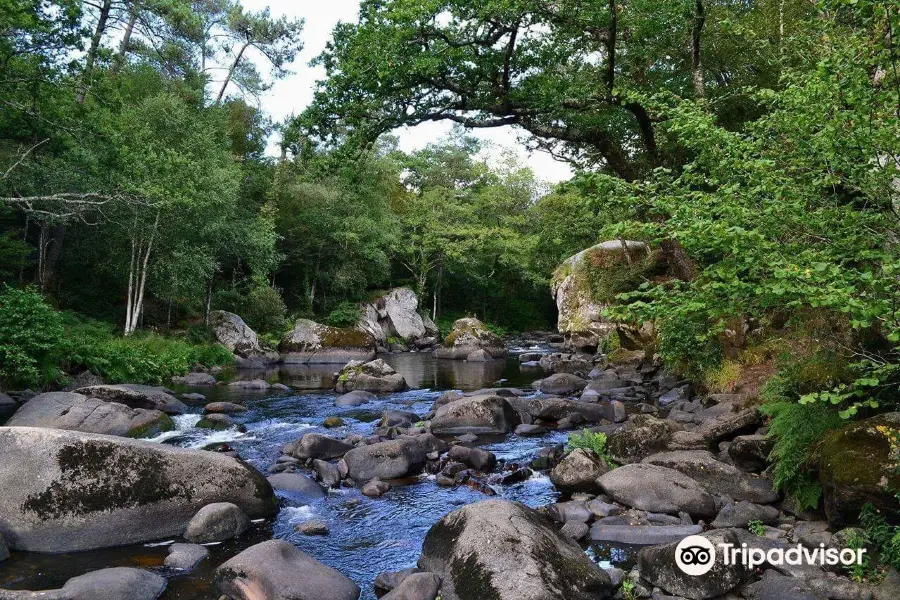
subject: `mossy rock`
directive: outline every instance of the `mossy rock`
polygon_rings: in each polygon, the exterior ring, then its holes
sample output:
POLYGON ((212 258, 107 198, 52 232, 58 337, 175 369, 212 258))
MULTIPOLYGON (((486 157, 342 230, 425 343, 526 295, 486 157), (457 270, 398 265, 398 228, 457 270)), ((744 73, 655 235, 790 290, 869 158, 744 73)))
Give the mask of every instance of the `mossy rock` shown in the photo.
POLYGON ((161 414, 160 418, 153 422, 133 428, 129 430, 126 437, 135 438, 142 438, 153 437, 161 433, 174 430, 175 426, 174 422, 171 417, 165 414, 161 414))
POLYGON ((863 505, 870 503, 891 521, 900 521, 900 503, 896 495, 900 490, 900 467, 897 442, 900 437, 900 412, 893 412, 849 424, 826 435, 817 450, 819 479, 823 489, 825 511, 832 525, 842 527, 856 522, 863 505))
POLYGON ((344 421, 339 417, 335 416, 331 416, 324 419, 323 426, 327 428, 331 428, 340 427, 344 425, 344 421))

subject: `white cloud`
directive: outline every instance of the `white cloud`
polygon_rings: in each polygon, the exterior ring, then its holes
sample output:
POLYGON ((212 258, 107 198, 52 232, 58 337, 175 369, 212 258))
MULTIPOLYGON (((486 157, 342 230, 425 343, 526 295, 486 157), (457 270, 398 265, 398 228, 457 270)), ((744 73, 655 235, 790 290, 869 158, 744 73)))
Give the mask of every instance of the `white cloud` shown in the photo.
MULTIPOLYGON (((268 7, 273 16, 286 15, 293 18, 304 18, 306 22, 303 33, 304 48, 290 69, 295 73, 278 82, 260 99, 261 107, 277 121, 298 113, 311 102, 316 81, 324 77, 324 70, 319 67, 310 67, 309 62, 321 53, 330 39, 333 27, 340 21, 352 22, 357 19, 359 0, 327 0, 314 2, 309 0, 241 0, 241 4, 251 11, 258 11, 268 7)), ((556 160, 543 151, 529 152, 518 140, 518 134, 512 127, 477 130, 472 135, 499 147, 512 148, 539 177, 550 182, 559 182, 571 177, 571 170, 567 164, 556 160)), ((436 123, 432 122, 397 131, 401 148, 408 151, 419 148, 447 134, 452 129, 450 122, 436 123)), ((264 73, 268 68, 260 65, 264 73)))

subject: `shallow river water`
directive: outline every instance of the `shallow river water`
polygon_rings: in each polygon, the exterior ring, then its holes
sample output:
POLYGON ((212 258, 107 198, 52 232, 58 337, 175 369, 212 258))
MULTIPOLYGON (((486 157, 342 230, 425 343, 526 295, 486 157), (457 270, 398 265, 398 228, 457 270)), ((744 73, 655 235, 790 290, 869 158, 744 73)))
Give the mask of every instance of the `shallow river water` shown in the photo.
MULTIPOLYGON (((62 555, 43 555, 18 552, 0 564, 0 587, 38 590, 58 587, 71 577, 99 568, 114 566, 137 566, 157 571, 169 578, 169 586, 162 598, 215 600, 219 595, 210 582, 213 568, 248 546, 273 537, 287 539, 306 552, 354 580, 362 588, 362 599, 375 599, 372 583, 379 572, 398 570, 415 565, 425 535, 432 524, 457 507, 487 498, 484 494, 463 486, 448 488, 436 486, 433 476, 424 475, 401 482, 379 499, 368 498, 354 488, 332 489, 324 500, 307 506, 281 495, 282 507, 274 521, 256 523, 251 531, 236 540, 210 547, 210 557, 195 570, 185 575, 162 567, 169 542, 62 555), (306 536, 293 530, 295 525, 312 518, 325 522, 331 530, 329 536, 306 536)), ((194 406, 196 413, 176 417, 178 431, 166 433, 153 441, 198 449, 215 442, 228 443, 247 461, 264 472, 279 458, 282 446, 309 432, 324 432, 337 438, 351 432, 370 435, 384 409, 399 409, 424 415, 442 391, 453 389, 467 391, 488 387, 506 386, 525 387, 542 376, 541 370, 521 370, 515 354, 505 361, 478 363, 434 359, 430 354, 410 353, 383 357, 405 378, 413 390, 381 397, 378 401, 358 407, 334 407, 335 394, 330 388, 335 365, 319 367, 284 366, 262 372, 238 372, 238 379, 263 377, 271 382, 280 381, 295 389, 291 392, 257 392, 226 387, 177 390, 202 392, 210 400, 225 400, 243 403, 249 410, 237 417, 246 427, 246 434, 235 431, 212 432, 194 427, 203 408, 194 406), (345 421, 344 427, 328 430, 321 426, 324 418, 338 414, 345 421)), ((536 439, 507 435, 482 446, 509 462, 528 462, 541 447, 565 442, 565 432, 554 432, 536 439)), ((559 496, 546 475, 535 473, 529 480, 511 486, 494 486, 498 496, 536 507, 556 501, 559 496)), ((590 555, 607 567, 611 549, 590 548, 590 555)))

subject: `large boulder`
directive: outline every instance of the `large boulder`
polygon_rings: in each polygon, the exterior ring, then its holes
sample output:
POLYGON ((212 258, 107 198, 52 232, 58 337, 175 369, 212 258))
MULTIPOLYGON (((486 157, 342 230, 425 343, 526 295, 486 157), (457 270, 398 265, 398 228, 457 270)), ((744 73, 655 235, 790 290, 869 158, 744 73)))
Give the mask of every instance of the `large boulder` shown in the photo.
POLYGON ((668 419, 660 419, 644 414, 632 416, 625 425, 608 436, 607 447, 608 455, 616 462, 622 464, 639 462, 645 457, 668 449, 670 441, 679 428, 678 424, 668 419))
POLYGON ((387 393, 403 391, 408 387, 405 378, 381 359, 378 359, 363 363, 354 360, 344 366, 338 374, 335 390, 343 394, 354 391, 366 391, 374 393, 387 393))
POLYGON ((98 385, 79 388, 74 392, 85 396, 108 402, 115 402, 137 409, 157 410, 169 414, 181 414, 187 412, 187 406, 163 388, 143 385, 129 384, 118 384, 114 385, 98 385))
POLYGON ((286 541, 275 539, 254 545, 222 564, 214 573, 214 581, 221 593, 235 600, 358 600, 361 590, 355 583, 336 570, 323 564, 286 541))
POLYGON ((553 484, 561 490, 570 492, 574 491, 594 492, 598 489, 597 479, 609 471, 609 467, 604 459, 591 450, 582 448, 578 448, 567 454, 551 472, 550 477, 553 484))
POLYGON ((295 323, 294 328, 285 335, 279 346, 283 362, 287 364, 345 364, 349 361, 368 361, 375 358, 376 339, 369 333, 358 329, 330 327, 308 319, 298 319, 295 323))
POLYGON ((431 430, 436 434, 463 434, 467 433, 482 434, 503 434, 512 431, 518 423, 519 419, 515 411, 506 398, 492 395, 466 397, 440 406, 431 421, 431 430))
POLYGON ((351 445, 327 436, 315 433, 310 433, 303 435, 298 441, 288 444, 284 449, 284 453, 299 459, 330 459, 339 458, 354 447, 351 445))
POLYGON ((581 251, 565 260, 555 271, 551 284, 551 291, 555 299, 558 311, 558 332, 564 336, 567 347, 573 350, 595 352, 601 340, 609 336, 617 327, 601 315, 608 304, 596 299, 591 285, 592 273, 598 270, 620 268, 629 265, 629 255, 632 260, 644 260, 648 253, 648 247, 644 242, 626 241, 613 240, 606 241, 581 251))
POLYGON ((44 428, 0 427, 0 490, 0 532, 13 549, 53 553, 68 552, 139 543, 180 535, 200 508, 213 502, 230 502, 237 505, 251 518, 268 518, 277 512, 277 504, 272 488, 261 474, 251 467, 226 455, 116 437, 44 428))
POLYGON ((892 412, 849 424, 826 435, 818 448, 818 465, 819 479, 822 486, 825 512, 832 525, 840 527, 856 521, 864 504, 870 503, 881 513, 894 520, 900 518, 900 502, 895 494, 900 487, 900 474, 896 451, 893 445, 900 436, 900 412, 892 412))
POLYGON ((62 588, 56 590, 26 591, 0 589, 0 599, 5 600, 126 600, 155 600, 160 597, 167 587, 167 580, 160 575, 143 569, 123 567, 116 567, 92 571, 68 580, 62 588))
POLYGON ((721 529, 699 534, 711 543, 716 553, 713 567, 707 573, 700 575, 690 575, 681 570, 676 561, 676 548, 679 542, 645 548, 638 553, 638 569, 641 577, 671 594, 694 600, 704 600, 709 598, 720 597, 752 578, 753 573, 746 565, 738 564, 725 565, 719 544, 730 544, 740 549, 741 541, 734 531, 729 529, 721 529))
POLYGON ((345 454, 342 460, 346 468, 347 476, 358 482, 364 482, 374 478, 383 479, 395 479, 417 472, 424 465, 427 453, 424 445, 414 438, 400 438, 359 447, 351 450, 345 454))
POLYGON ((386 294, 362 305, 362 315, 356 328, 371 334, 379 346, 387 346, 387 338, 397 338, 407 342, 413 342, 427 337, 429 333, 424 320, 418 312, 418 298, 413 291, 405 287, 393 288, 386 294))
POLYGON ((202 507, 189 522, 184 534, 184 539, 198 544, 220 542, 233 538, 242 534, 250 528, 251 524, 249 517, 236 505, 229 502, 216 502, 202 507))
POLYGON ((584 379, 573 374, 565 373, 556 373, 544 379, 534 382, 533 386, 538 390, 547 394, 566 396, 580 392, 586 387, 588 382, 584 379))
POLYGON ((418 565, 423 570, 436 573, 442 577, 441 600, 489 599, 494 600, 593 600, 612 597, 613 591, 609 575, 592 562, 576 543, 558 532, 548 517, 519 503, 502 500, 489 500, 465 506, 446 515, 431 528, 425 537, 418 565))
POLYGON ((158 410, 136 409, 114 402, 106 402, 75 393, 67 392, 49 392, 34 397, 24 404, 7 423, 8 426, 35 427, 43 427, 138 438, 149 437, 174 429, 174 423, 169 416, 158 410))
POLYGON ((601 476, 597 481, 603 491, 619 503, 645 511, 673 514, 685 512, 694 517, 708 518, 717 515, 714 499, 699 483, 687 476, 673 469, 645 464, 629 464, 614 469, 601 476))
POLYGON ((735 467, 717 460, 711 453, 705 450, 685 450, 657 453, 646 458, 641 462, 676 470, 690 477, 702 485, 709 493, 727 497, 737 501, 744 501, 764 504, 776 501, 778 497, 770 479, 746 473, 735 467))
POLYGON ((280 358, 277 353, 261 344, 255 331, 246 324, 240 316, 226 311, 216 310, 210 312, 209 319, 210 325, 218 342, 227 348, 236 356, 239 366, 262 366, 278 362, 280 358))
POLYGON ((454 321, 451 332, 444 338, 442 346, 435 349, 434 356, 440 359, 450 359, 463 360, 477 350, 483 350, 493 358, 502 358, 506 356, 507 352, 506 346, 501 338, 489 330, 481 321, 471 316, 454 321))

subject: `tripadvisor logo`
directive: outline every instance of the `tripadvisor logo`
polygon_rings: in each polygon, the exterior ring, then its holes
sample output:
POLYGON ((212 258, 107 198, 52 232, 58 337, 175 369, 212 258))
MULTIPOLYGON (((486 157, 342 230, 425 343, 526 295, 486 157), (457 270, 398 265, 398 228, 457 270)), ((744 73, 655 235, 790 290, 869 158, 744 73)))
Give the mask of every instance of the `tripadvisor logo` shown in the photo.
MULTIPOLYGON (((821 543, 818 548, 808 548, 799 543, 795 546, 765 549, 749 547, 745 542, 738 546, 728 543, 717 544, 720 551, 723 565, 728 566, 740 564, 752 569, 767 563, 773 566, 790 565, 794 566, 803 564, 825 566, 843 565, 847 566, 863 564, 865 549, 838 548, 827 548, 821 543)), ((705 537, 694 535, 683 539, 675 548, 675 561, 680 570, 688 575, 699 576, 707 573, 714 567, 717 556, 716 546, 705 537)))

